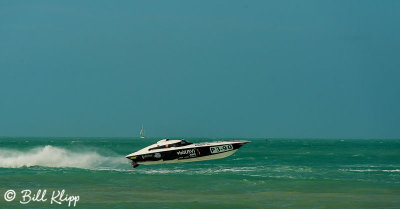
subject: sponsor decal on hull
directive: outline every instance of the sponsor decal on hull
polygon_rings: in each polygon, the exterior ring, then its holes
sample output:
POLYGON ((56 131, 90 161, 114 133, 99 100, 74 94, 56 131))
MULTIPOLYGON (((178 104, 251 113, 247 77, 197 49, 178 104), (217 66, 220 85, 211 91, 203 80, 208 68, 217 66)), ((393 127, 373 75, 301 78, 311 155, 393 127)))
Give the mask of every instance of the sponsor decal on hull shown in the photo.
POLYGON ((153 154, 144 154, 143 156, 142 154, 142 159, 151 158, 153 157, 153 154))
POLYGON ((178 159, 184 159, 197 157, 196 152, 196 150, 194 149, 189 149, 185 150, 177 151, 177 155, 179 156, 178 159))
POLYGON ((184 155, 191 154, 195 154, 195 149, 189 149, 185 150, 182 150, 177 152, 178 155, 184 155))
POLYGON ((159 153, 155 153, 154 156, 156 158, 161 158, 161 154, 159 153))

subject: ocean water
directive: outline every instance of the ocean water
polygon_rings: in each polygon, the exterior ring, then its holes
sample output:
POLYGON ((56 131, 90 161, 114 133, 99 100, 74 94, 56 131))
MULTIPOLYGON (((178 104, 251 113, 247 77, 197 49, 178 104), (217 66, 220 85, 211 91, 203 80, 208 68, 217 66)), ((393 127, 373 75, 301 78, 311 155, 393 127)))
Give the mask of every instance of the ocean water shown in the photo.
MULTIPOLYGON (((159 138, 142 139, 132 138, 42 138, 22 137, 16 138, 2 137, 0 141, 0 208, 174 208, 328 208, 400 208, 400 140, 298 139, 243 139, 252 141, 230 157, 218 160, 176 164, 148 165, 141 165, 134 170, 123 156, 156 142, 159 138), (52 192, 56 193, 63 189, 68 196, 80 196, 75 207, 63 201, 61 205, 50 202, 52 192), (39 190, 46 190, 46 201, 32 201, 22 205, 23 190, 30 190, 34 195, 39 190), (8 190, 16 191, 13 201, 6 201, 8 190)), ((192 142, 201 142, 230 139, 186 139, 192 142)))

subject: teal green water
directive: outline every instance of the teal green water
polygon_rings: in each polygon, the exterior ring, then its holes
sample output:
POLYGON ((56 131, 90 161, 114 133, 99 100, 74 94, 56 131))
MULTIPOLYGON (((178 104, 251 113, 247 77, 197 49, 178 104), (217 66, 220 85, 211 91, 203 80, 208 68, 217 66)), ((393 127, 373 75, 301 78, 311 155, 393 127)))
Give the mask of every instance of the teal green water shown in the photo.
MULTIPOLYGON (((142 165, 134 170, 123 156, 153 143, 160 139, 106 138, 11 138, 2 137, 0 141, 0 208, 68 208, 66 203, 59 205, 51 205, 49 200, 45 202, 31 202, 25 205, 19 203, 21 196, 20 192, 25 189, 36 191, 45 188, 48 192, 65 189, 68 194, 81 196, 75 208, 252 208, 400 208, 400 140, 361 140, 307 139, 244 139, 252 141, 230 157, 218 160, 177 164, 169 164, 146 166, 142 165), (15 190, 17 195, 13 201, 5 202, 4 193, 10 189, 15 190)), ((212 141, 217 139, 186 139, 193 142, 212 141)))

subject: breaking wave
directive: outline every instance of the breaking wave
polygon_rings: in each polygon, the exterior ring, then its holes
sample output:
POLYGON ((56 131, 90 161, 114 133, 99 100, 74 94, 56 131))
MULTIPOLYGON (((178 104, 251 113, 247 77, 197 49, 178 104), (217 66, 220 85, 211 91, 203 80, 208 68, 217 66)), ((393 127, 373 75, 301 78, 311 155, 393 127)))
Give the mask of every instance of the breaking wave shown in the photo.
POLYGON ((15 168, 36 166, 51 167, 65 167, 89 169, 110 168, 117 168, 127 164, 127 162, 123 156, 114 156, 110 157, 101 155, 95 151, 86 150, 86 151, 75 152, 64 148, 56 147, 49 145, 45 145, 47 146, 33 148, 29 150, 25 151, 9 149, 0 148, 0 167, 5 168, 15 168))

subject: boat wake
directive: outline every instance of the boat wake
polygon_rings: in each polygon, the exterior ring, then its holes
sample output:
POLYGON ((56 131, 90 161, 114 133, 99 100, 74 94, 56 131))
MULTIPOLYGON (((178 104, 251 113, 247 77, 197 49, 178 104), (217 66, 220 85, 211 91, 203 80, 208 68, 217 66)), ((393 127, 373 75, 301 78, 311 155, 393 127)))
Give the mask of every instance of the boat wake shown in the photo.
POLYGON ((76 152, 64 148, 47 145, 45 146, 37 147, 25 151, 0 148, 0 168, 16 168, 36 166, 51 167, 62 167, 79 168, 88 169, 109 168, 111 169, 126 166, 127 163, 123 156, 103 156, 95 151, 87 150, 76 152))

